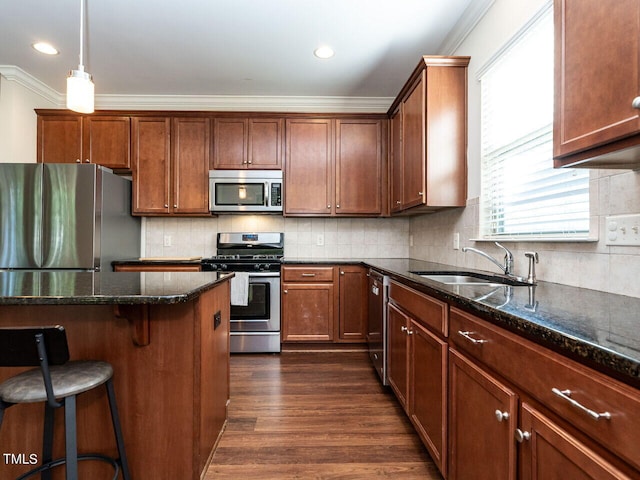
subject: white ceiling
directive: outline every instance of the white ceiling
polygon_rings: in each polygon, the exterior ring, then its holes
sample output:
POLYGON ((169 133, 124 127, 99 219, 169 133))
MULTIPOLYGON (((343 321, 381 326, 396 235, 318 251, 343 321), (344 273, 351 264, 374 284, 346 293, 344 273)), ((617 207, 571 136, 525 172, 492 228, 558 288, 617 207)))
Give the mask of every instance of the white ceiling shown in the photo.
MULTIPOLYGON (((488 7, 489 0, 87 0, 85 66, 94 78, 96 95, 173 96, 247 95, 251 96, 372 97, 395 97, 422 54, 447 54, 454 44, 488 7), (320 60, 313 56, 313 49, 322 44, 330 45, 337 52, 332 59, 320 60)), ((0 0, 0 65, 17 67, 59 93, 64 93, 66 75, 79 64, 80 0, 0 0), (37 41, 48 41, 59 49, 60 54, 52 57, 35 52, 30 45, 37 41)))

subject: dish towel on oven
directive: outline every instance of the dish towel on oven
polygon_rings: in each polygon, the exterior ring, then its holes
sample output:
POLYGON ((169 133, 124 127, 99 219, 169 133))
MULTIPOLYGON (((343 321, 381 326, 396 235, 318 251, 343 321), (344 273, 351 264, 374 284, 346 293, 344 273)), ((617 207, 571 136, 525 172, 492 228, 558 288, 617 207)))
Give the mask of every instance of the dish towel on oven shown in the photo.
POLYGON ((248 306, 249 288, 249 272, 235 272, 235 276, 231 280, 231 290, 230 294, 231 300, 231 305, 240 306, 248 306))

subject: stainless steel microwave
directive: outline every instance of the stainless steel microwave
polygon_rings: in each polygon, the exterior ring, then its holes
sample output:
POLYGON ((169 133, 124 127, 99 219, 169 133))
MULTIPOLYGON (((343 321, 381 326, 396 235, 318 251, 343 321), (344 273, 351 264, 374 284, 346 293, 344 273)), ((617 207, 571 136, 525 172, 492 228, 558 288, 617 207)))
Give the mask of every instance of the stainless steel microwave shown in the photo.
POLYGON ((283 178, 281 170, 209 170, 209 210, 214 213, 271 213, 282 212, 283 192, 283 178))

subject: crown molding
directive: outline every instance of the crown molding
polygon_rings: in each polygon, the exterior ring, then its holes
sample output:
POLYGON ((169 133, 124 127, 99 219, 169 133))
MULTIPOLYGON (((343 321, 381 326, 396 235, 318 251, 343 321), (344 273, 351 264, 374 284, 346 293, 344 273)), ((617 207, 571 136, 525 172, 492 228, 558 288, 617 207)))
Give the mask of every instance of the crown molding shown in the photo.
POLYGON ((96 108, 104 109, 159 110, 240 111, 289 112, 312 113, 385 113, 395 98, 391 97, 353 97, 331 96, 318 97, 310 96, 257 96, 235 95, 96 95, 96 108))
POLYGON ((13 81, 34 93, 42 97, 46 100, 58 106, 64 106, 65 102, 65 96, 61 94, 25 71, 16 66, 8 65, 0 65, 0 75, 9 81, 13 81))
POLYGON ((495 2, 495 0, 471 0, 469 4, 456 24, 445 39, 438 50, 444 55, 454 55, 457 50, 471 32, 488 11, 495 2))
MULTIPOLYGON (((97 109, 112 110, 151 110, 246 111, 318 113, 385 113, 393 101, 393 97, 293 96, 258 96, 236 95, 105 95, 95 96, 95 105, 97 109)), ((9 81, 15 82, 61 108, 65 108, 65 95, 56 91, 23 70, 16 66, 0 65, 0 74, 9 81)))

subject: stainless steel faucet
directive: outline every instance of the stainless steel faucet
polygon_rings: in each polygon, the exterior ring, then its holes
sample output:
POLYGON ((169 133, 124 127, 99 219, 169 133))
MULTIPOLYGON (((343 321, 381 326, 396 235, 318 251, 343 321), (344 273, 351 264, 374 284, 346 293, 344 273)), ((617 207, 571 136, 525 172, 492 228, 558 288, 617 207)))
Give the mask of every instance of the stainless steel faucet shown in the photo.
POLYGON ((495 241, 495 245, 501 248, 505 251, 504 261, 504 265, 499 262, 488 254, 478 249, 471 247, 463 247, 462 250, 464 252, 470 251, 478 254, 486 258, 492 262, 496 265, 503 271, 505 275, 513 276, 514 258, 512 252, 508 249, 499 243, 495 241))
POLYGON ((529 260, 529 269, 528 276, 526 281, 531 284, 536 284, 535 264, 539 263, 539 257, 537 252, 525 252, 524 254, 529 260))

